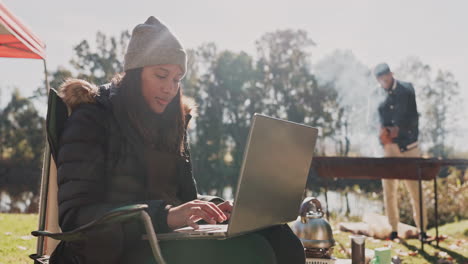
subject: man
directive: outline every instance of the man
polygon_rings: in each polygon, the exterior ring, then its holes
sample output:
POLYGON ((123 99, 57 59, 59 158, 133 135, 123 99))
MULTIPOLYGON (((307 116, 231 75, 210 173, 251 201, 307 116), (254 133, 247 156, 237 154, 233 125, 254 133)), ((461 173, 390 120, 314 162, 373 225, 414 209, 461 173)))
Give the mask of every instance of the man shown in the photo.
MULTIPOLYGON (((418 145, 418 115, 414 89, 411 83, 403 82, 395 79, 389 67, 385 62, 376 66, 374 72, 377 79, 381 86, 386 91, 386 98, 380 105, 378 109, 380 118, 381 129, 380 132, 380 140, 383 146, 385 157, 419 157, 420 153, 418 145)), ((382 181, 386 213, 392 229, 390 236, 391 241, 398 238, 398 233, 399 213, 397 199, 398 179, 383 179, 382 181)), ((423 239, 427 239, 426 231, 427 219, 426 209, 423 205, 423 224, 420 223, 420 215, 419 190, 418 181, 414 180, 403 180, 410 195, 412 205, 414 221, 420 231, 420 235, 423 239)))

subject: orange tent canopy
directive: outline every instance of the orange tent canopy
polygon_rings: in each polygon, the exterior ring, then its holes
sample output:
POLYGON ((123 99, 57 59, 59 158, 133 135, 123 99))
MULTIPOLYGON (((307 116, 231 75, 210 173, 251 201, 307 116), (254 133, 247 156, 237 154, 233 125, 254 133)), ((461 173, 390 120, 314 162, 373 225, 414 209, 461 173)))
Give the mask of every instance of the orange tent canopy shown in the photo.
POLYGON ((38 37, 16 17, 0 2, 0 57, 21 58, 41 59, 45 59, 45 45, 38 37))

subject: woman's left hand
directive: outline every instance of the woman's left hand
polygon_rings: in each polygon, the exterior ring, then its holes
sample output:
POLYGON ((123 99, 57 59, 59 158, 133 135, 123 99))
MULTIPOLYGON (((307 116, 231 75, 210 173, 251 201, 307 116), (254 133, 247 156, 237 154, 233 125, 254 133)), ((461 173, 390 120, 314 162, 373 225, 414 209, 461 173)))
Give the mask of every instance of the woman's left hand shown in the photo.
POLYGON ((230 218, 233 206, 233 205, 232 201, 226 201, 224 202, 217 205, 217 206, 225 215, 228 219, 229 220, 230 218))

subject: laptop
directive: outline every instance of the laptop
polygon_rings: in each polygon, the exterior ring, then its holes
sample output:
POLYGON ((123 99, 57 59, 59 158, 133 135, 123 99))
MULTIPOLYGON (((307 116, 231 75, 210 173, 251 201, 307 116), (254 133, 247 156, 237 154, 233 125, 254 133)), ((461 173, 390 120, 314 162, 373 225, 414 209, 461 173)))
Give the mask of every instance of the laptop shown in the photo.
POLYGON ((199 225, 199 229, 195 230, 191 227, 180 228, 169 233, 157 234, 158 240, 193 239, 205 239, 210 238, 223 239, 240 235, 272 226, 282 224, 296 220, 297 218, 313 156, 318 130, 308 126, 270 117, 256 113, 253 117, 250 130, 245 149, 232 212, 228 224, 206 225, 199 225))

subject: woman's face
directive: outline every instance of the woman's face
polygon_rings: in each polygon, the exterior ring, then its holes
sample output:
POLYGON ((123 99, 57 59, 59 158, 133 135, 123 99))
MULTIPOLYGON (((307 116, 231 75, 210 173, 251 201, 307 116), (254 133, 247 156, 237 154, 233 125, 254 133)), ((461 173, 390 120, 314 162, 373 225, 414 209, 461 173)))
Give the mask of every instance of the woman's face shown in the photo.
POLYGON ((163 65, 147 66, 143 68, 141 75, 142 83, 142 94, 147 105, 156 113, 163 113, 168 105, 176 95, 180 86, 180 82, 183 75, 181 68, 178 65, 168 64, 163 65))

